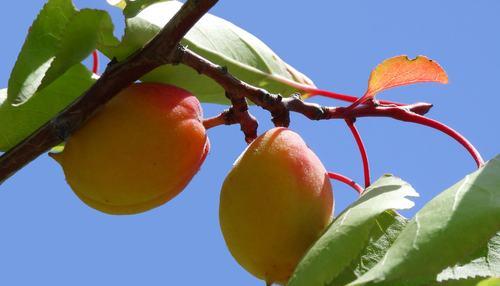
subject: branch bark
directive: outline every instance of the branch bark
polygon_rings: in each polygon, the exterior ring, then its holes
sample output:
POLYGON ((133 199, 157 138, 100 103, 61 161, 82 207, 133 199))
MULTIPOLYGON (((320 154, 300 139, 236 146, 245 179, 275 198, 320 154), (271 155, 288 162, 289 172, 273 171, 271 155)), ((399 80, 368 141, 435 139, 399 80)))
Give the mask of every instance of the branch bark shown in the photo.
POLYGON ((232 94, 226 91, 226 96, 231 102, 232 106, 228 109, 222 112, 217 116, 203 120, 203 124, 207 130, 214 127, 222 125, 228 125, 239 124, 241 130, 245 136, 245 141, 249 144, 255 139, 257 138, 258 120, 248 111, 248 104, 246 98, 242 95, 236 94, 232 94))
POLYGON ((97 82, 77 100, 27 138, 0 157, 0 184, 21 168, 39 156, 62 142, 70 135, 84 124, 97 110, 111 99, 118 93, 144 75, 159 66, 165 64, 174 63, 173 55, 180 41, 195 23, 212 7, 216 4, 218 0, 188 0, 156 37, 140 50, 132 55, 127 59, 118 63, 112 61, 106 70, 97 82))

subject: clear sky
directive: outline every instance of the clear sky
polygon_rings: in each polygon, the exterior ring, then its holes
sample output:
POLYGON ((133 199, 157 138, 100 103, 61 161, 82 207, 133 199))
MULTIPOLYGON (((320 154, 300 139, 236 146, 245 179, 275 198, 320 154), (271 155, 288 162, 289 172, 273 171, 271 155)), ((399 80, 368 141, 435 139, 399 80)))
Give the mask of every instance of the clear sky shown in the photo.
MULTIPOLYGON (((131 216, 111 216, 100 213, 81 203, 66 184, 61 168, 45 154, 0 186, 0 285, 122 285, 264 285, 238 265, 225 247, 218 223, 218 204, 220 187, 234 160, 246 146, 237 126, 223 126, 209 131, 212 149, 204 165, 182 194, 163 206, 143 214, 131 216)), ((212 12, 246 29, 264 41, 289 63, 312 78, 319 87, 355 95, 363 94, 370 70, 385 58, 403 54, 414 56, 423 54, 439 62, 449 72, 450 85, 424 84, 390 90, 379 97, 406 102, 426 101, 436 104, 428 116, 438 119, 460 131, 472 141, 487 160, 500 152, 498 83, 500 78, 500 0, 461 1, 446 0, 399 1, 395 0, 365 1, 297 1, 269 0, 235 1, 221 0, 212 12)), ((374 178, 388 172, 396 174, 411 183, 421 195, 412 211, 403 212, 410 217, 427 201, 474 169, 475 163, 458 144, 447 137, 430 129, 388 119, 365 118, 358 121, 358 126, 367 144, 374 178)), ((354 142, 343 121, 313 122, 294 114, 291 127, 302 135, 310 147, 317 153, 329 170, 343 173, 362 183, 361 161, 354 142)), ((6 87, 8 78, 29 26, 45 0, 23 0, 19 1, 3 1, 0 28, 2 39, 0 62, 0 87, 6 87)), ((121 33, 123 21, 119 10, 107 6, 105 0, 75 0, 78 8, 91 7, 108 9, 117 23, 117 35, 121 33)), ((335 182, 336 214, 357 198, 355 192, 335 182)), ((252 111, 260 120, 260 133, 271 127, 268 114, 253 107, 252 111)), ((226 107, 216 105, 204 105, 206 116, 213 116, 226 107)), ((321 104, 338 105, 343 103, 325 99, 317 99, 321 104)))

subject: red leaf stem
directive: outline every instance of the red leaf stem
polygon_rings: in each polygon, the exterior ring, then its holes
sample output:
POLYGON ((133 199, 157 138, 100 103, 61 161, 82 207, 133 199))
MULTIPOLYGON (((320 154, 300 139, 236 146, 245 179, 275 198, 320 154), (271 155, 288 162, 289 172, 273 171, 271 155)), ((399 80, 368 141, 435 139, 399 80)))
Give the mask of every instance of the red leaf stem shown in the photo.
POLYGON ((363 141, 360 134, 355 125, 353 120, 351 119, 345 119, 346 123, 355 139, 356 142, 362 159, 364 178, 364 180, 365 188, 369 187, 371 183, 370 172, 369 161, 366 149, 363 141))
POLYGON ((330 179, 336 180, 346 184, 347 185, 348 185, 358 192, 360 194, 364 191, 362 187, 354 181, 351 179, 343 175, 338 173, 328 172, 328 175, 330 179))

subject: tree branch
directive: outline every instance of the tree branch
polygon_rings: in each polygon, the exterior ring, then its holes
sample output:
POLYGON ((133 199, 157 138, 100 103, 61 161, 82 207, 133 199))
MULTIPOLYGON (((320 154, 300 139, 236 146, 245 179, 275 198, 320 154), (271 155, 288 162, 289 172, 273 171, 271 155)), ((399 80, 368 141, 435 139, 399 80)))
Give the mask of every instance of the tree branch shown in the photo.
MULTIPOLYGON (((262 89, 255 87, 244 82, 231 75, 226 68, 213 63, 189 50, 183 47, 179 46, 174 56, 178 61, 211 78, 224 88, 227 92, 244 96, 257 105, 269 111, 272 115, 272 120, 276 126, 288 126, 290 122, 289 111, 300 113, 308 118, 313 120, 336 119, 348 119, 353 120, 359 117, 388 117, 402 121, 411 122, 431 127, 444 133, 450 136, 466 148, 479 166, 483 165, 484 161, 480 154, 470 142, 463 136, 451 128, 441 123, 423 116, 432 108, 432 104, 426 103, 417 103, 409 105, 403 105, 399 103, 385 102, 378 102, 371 101, 366 104, 352 105, 348 107, 327 107, 312 103, 303 102, 298 94, 288 98, 284 98, 280 95, 270 93, 262 89)), ((335 98, 340 98, 337 93, 335 98)))
POLYGON ((217 116, 203 120, 204 128, 209 129, 218 126, 223 125, 227 125, 240 124, 240 128, 243 132, 245 136, 245 140, 248 144, 257 138, 258 121, 248 110, 248 105, 245 97, 240 95, 232 94, 226 92, 226 97, 231 100, 232 106, 228 109, 223 111, 217 116))
POLYGON ((273 121, 276 126, 289 126, 290 121, 289 116, 289 111, 300 113, 310 119, 314 120, 337 119, 345 119, 361 117, 390 117, 395 119, 407 121, 406 119, 414 114, 426 114, 433 106, 428 103, 419 103, 408 105, 400 106, 396 104, 384 105, 360 105, 350 111, 345 107, 325 107, 314 103, 304 102, 299 95, 294 95, 285 99, 280 95, 270 93, 265 90, 253 86, 238 79, 229 73, 226 68, 213 63, 191 51, 183 47, 179 46, 174 57, 176 57, 178 62, 186 65, 192 68, 198 72, 211 78, 224 88, 230 94, 237 94, 245 97, 257 105, 271 112, 273 117, 273 121))
POLYGON ((226 97, 230 99, 232 106, 229 111, 227 116, 234 117, 236 121, 240 124, 240 127, 243 132, 245 136, 245 140, 248 144, 257 138, 258 121, 248 110, 248 105, 245 97, 237 94, 233 94, 226 92, 226 97))
POLYGON ((173 63, 173 54, 182 38, 189 30, 218 0, 188 0, 156 37, 140 50, 121 62, 112 61, 106 70, 97 82, 77 100, 27 138, 0 157, 0 184, 28 163, 62 142, 71 134, 78 129, 101 107, 123 89, 160 65, 173 63))
POLYGON ((257 119, 248 112, 249 111, 240 112, 233 106, 228 109, 223 111, 219 115, 203 120, 203 125, 207 130, 214 127, 222 125, 228 125, 239 124, 240 128, 243 132, 245 136, 245 141, 250 144, 257 136, 258 123, 257 119))

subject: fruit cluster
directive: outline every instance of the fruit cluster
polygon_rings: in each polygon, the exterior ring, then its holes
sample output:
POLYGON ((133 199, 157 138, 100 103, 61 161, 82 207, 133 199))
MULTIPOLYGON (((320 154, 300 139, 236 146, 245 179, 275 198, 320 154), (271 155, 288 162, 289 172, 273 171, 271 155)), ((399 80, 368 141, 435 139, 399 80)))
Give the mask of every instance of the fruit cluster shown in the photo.
MULTIPOLYGON (((68 183, 79 198, 91 207, 108 214, 133 214, 146 211, 164 204, 182 191, 199 169, 209 152, 210 146, 203 122, 201 106, 196 97, 186 91, 174 86, 140 82, 129 87, 115 97, 80 129, 68 139, 63 152, 51 155, 62 165, 68 183)), ((249 272, 268 283, 286 283, 300 259, 324 230, 331 220, 334 199, 327 171, 319 159, 307 146, 300 136, 287 128, 275 128, 266 132, 252 142, 236 161, 222 186, 219 215, 221 228, 228 248, 237 261, 249 272), (276 167, 282 171, 280 176, 273 176, 276 167)))

